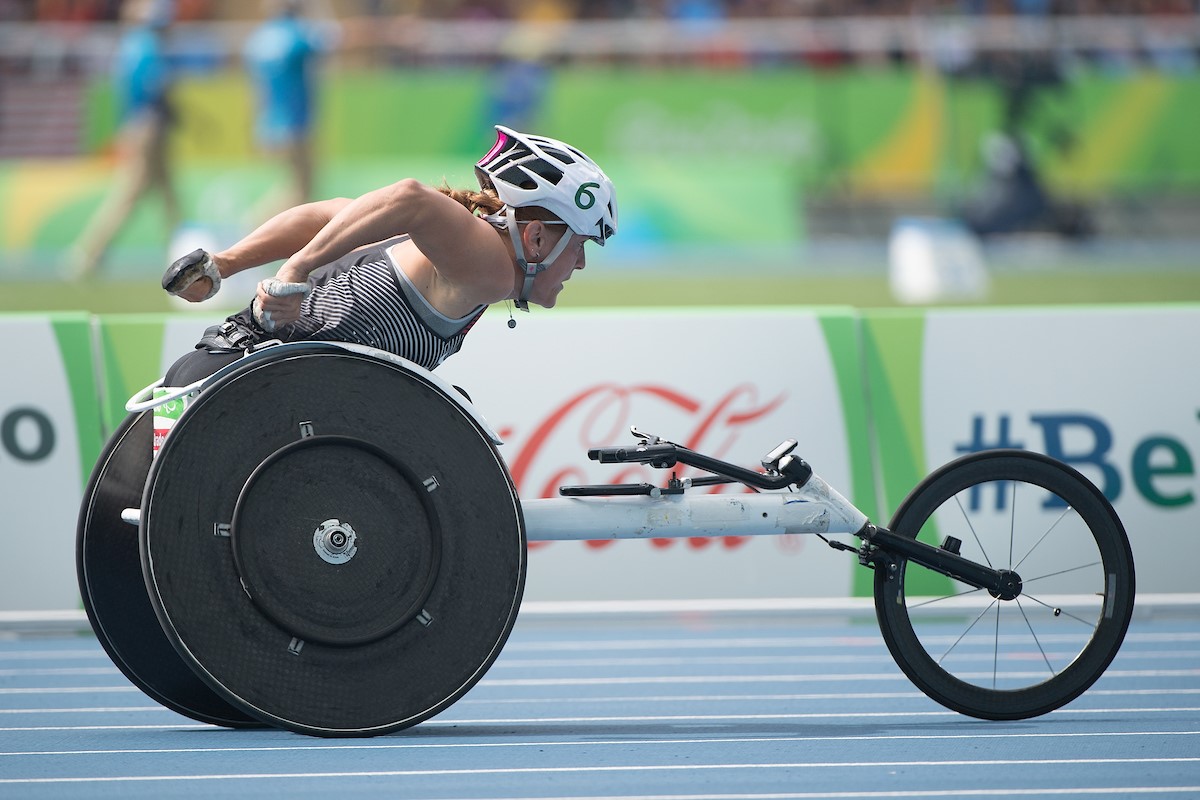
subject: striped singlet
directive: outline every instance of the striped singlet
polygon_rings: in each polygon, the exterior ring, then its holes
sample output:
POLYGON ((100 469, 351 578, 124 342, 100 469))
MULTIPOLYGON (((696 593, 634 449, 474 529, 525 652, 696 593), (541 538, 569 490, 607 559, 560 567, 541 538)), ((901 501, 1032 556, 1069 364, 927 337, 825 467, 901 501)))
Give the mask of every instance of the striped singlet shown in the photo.
POLYGON ((467 333, 487 307, 482 305, 460 320, 446 317, 428 303, 408 277, 392 260, 386 249, 404 240, 406 236, 392 239, 368 248, 357 250, 337 261, 313 271, 309 276, 310 292, 303 302, 300 319, 268 335, 286 341, 316 340, 357 343, 393 353, 431 370, 460 349, 467 333))

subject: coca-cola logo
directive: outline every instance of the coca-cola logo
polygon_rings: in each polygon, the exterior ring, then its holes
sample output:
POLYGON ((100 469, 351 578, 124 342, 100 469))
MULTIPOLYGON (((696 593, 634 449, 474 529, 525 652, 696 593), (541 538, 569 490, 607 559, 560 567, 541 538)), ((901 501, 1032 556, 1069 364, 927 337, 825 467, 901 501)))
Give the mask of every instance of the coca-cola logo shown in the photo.
MULTIPOLYGON (((515 453, 507 462, 521 498, 557 496, 560 485, 598 483, 649 483, 662 486, 670 475, 642 464, 599 465, 586 459, 587 449, 631 443, 630 425, 647 426, 646 419, 669 420, 670 429, 648 429, 664 438, 710 456, 739 463, 734 454, 748 431, 778 411, 787 399, 787 392, 765 393, 753 383, 738 384, 711 401, 665 385, 601 383, 584 388, 534 420, 526 433, 511 425, 498 429, 500 437, 515 444, 515 453)), ((687 539, 687 546, 698 549, 711 546, 717 541, 731 549, 742 545, 747 537, 730 536, 715 540, 704 536, 687 539)), ((697 492, 747 492, 751 490, 736 484, 691 489, 697 492)), ((673 472, 680 479, 703 474, 681 464, 673 472)), ((611 538, 585 541, 587 547, 602 548, 615 543, 611 538)), ((671 547, 676 539, 653 539, 653 547, 671 547)), ((745 442, 743 450, 764 445, 760 441, 745 442)), ((531 547, 546 546, 549 542, 534 542, 531 547)))

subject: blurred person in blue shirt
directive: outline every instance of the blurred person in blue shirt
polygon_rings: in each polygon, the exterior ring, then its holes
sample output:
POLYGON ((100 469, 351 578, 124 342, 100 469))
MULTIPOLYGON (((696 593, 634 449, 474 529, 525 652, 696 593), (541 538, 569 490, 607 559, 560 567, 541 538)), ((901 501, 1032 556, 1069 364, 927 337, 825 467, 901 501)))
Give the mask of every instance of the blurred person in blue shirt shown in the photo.
POLYGON ((169 164, 168 136, 173 120, 170 97, 174 76, 165 41, 166 32, 173 18, 173 3, 169 0, 134 0, 125 6, 125 19, 133 25, 123 36, 117 48, 113 74, 114 87, 120 114, 120 127, 117 138, 118 170, 109 193, 79 238, 73 255, 75 275, 82 278, 99 268, 112 242, 121 231, 141 199, 156 189, 161 195, 167 230, 175 229, 180 219, 179 203, 169 164))
POLYGON ((303 19, 305 0, 266 0, 268 19, 251 34, 243 47, 243 57, 255 88, 257 105, 254 134, 256 142, 263 151, 283 159, 291 173, 291 185, 277 196, 268 196, 264 202, 272 207, 261 213, 265 217, 282 208, 294 206, 312 199, 313 183, 312 129, 316 88, 316 60, 331 46, 332 32, 303 19))

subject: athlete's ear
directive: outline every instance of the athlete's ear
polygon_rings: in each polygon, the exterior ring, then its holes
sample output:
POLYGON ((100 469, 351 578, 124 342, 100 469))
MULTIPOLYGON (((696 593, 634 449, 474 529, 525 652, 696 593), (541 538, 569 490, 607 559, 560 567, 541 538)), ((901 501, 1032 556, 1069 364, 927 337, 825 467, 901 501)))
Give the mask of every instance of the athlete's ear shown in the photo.
POLYGON ((544 250, 546 227, 540 220, 533 220, 523 226, 522 235, 522 241, 527 253, 539 253, 544 250))

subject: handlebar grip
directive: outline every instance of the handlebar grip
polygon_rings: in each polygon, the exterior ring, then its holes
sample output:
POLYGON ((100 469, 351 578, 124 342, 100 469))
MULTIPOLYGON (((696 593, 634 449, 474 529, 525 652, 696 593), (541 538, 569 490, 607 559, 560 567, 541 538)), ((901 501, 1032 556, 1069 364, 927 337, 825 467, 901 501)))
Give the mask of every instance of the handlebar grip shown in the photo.
MULTIPOLYGON (((811 469, 803 460, 786 454, 780 458, 779 473, 764 474, 694 452, 685 447, 667 442, 661 442, 656 444, 641 444, 623 447, 596 448, 588 450, 588 459, 602 463, 643 463, 655 468, 670 468, 680 463, 713 473, 721 478, 759 489, 781 489, 791 485, 803 486, 811 476, 811 469)), ((787 452, 791 450, 791 441, 785 443, 787 452)), ((782 448, 772 452, 772 456, 782 448)))
POLYGON ((587 455, 590 460, 597 461, 601 463, 621 463, 627 460, 627 448, 598 448, 589 450, 587 455))
POLYGON ((671 444, 657 444, 641 446, 600 448, 588 450, 588 459, 603 463, 625 463, 629 462, 644 463, 661 462, 673 464, 677 453, 676 445, 671 444))

